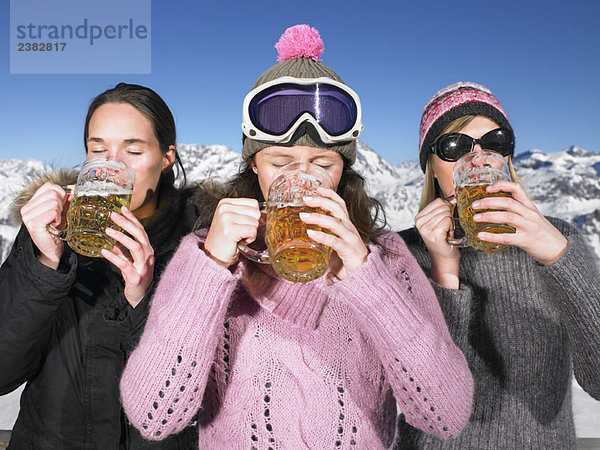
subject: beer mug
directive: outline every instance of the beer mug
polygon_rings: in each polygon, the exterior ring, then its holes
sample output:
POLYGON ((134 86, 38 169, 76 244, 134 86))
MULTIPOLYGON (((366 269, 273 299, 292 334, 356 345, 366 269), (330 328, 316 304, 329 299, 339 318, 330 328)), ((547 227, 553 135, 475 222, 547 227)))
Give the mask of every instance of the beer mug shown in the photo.
POLYGON ((99 158, 91 158, 84 163, 78 177, 74 190, 74 197, 67 213, 67 229, 59 231, 49 225, 48 229, 51 233, 66 241, 73 250, 82 255, 90 257, 102 257, 101 250, 106 249, 110 251, 116 242, 105 234, 105 228, 110 227, 116 230, 123 231, 110 218, 110 213, 114 211, 120 213, 122 206, 130 207, 134 181, 134 173, 121 162, 99 158))
MULTIPOLYGON (((327 232, 323 228, 316 225, 307 225, 299 217, 300 212, 328 214, 324 209, 305 206, 303 200, 304 196, 317 196, 316 191, 319 186, 332 188, 333 184, 327 172, 317 165, 299 162, 286 165, 276 172, 270 184, 267 201, 261 205, 261 209, 266 215, 266 224, 264 228, 264 241, 267 250, 256 250, 241 243, 237 245, 240 250, 249 260, 261 263, 271 264, 276 273, 287 280, 304 283, 318 278, 326 272, 329 266, 330 248, 311 239, 307 233, 307 228, 327 232)), ((263 237, 260 228, 257 242, 263 237)))
POLYGON ((474 201, 487 197, 509 197, 510 193, 502 192, 489 193, 485 188, 497 181, 504 180, 511 181, 507 165, 502 155, 493 151, 485 150, 481 152, 470 152, 459 159, 454 167, 453 176, 459 221, 465 235, 460 238, 446 238, 449 244, 460 247, 470 246, 479 251, 486 253, 496 253, 507 249, 509 245, 487 242, 477 239, 477 234, 483 231, 493 233, 515 233, 514 227, 506 224, 479 222, 473 220, 474 214, 492 211, 488 209, 474 210, 471 206, 474 201))

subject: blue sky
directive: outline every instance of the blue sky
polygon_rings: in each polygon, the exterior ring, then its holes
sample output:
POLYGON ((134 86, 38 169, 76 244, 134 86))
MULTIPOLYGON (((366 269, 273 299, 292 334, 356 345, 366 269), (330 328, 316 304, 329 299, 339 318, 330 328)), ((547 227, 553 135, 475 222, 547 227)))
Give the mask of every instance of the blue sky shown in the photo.
POLYGON ((423 105, 437 90, 457 81, 475 81, 488 87, 499 97, 516 131, 518 153, 535 147, 549 153, 574 145, 600 152, 597 128, 600 117, 600 5, 597 1, 509 0, 504 2, 472 1, 311 1, 293 2, 271 1, 186 1, 152 0, 151 47, 151 75, 9 75, 9 1, 1 1, 0 116, 0 159, 33 158, 61 166, 73 166, 83 159, 82 129, 87 107, 93 96, 123 80, 153 87, 165 100, 175 114, 180 143, 223 144, 238 152, 241 148, 241 103, 257 77, 276 62, 275 42, 287 27, 302 22, 318 28, 325 43, 324 61, 361 95, 365 129, 360 139, 392 164, 417 159, 418 125, 423 105))

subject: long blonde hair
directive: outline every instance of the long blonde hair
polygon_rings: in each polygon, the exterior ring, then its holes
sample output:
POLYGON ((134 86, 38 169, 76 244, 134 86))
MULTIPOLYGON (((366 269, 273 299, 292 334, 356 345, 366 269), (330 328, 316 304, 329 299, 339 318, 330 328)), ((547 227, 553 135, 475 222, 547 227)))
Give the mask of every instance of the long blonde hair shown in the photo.
MULTIPOLYGON (((419 212, 423 209, 430 203, 438 197, 440 197, 440 193, 433 172, 432 160, 434 154, 430 153, 427 160, 425 172, 425 179, 420 203, 419 212)), ((465 115, 449 123, 440 133, 435 139, 434 143, 444 134, 458 132, 464 128, 473 120, 478 116, 475 115, 465 115)), ((522 184, 514 169, 512 162, 512 156, 509 156, 507 164, 512 181, 522 184)))

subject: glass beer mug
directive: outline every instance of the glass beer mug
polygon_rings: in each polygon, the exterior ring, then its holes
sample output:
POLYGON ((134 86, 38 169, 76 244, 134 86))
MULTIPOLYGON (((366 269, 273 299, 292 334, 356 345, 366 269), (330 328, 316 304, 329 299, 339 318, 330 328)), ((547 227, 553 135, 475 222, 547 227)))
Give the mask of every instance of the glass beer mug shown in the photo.
POLYGON ((271 265, 277 274, 286 279, 295 282, 307 282, 318 278, 326 272, 329 266, 330 248, 314 241, 307 235, 307 228, 319 231, 327 231, 318 226, 305 224, 299 217, 299 212, 329 214, 320 208, 309 207, 304 204, 303 197, 316 195, 316 189, 320 186, 331 188, 333 184, 327 172, 319 166, 307 163, 292 163, 283 167, 276 172, 270 184, 267 202, 261 205, 261 209, 266 212, 266 224, 264 228, 264 240, 267 250, 255 250, 241 243, 237 245, 241 252, 250 260, 271 265))
POLYGON ((470 152, 459 159, 453 168, 453 179, 459 220, 465 235, 460 238, 446 238, 449 244, 460 247, 470 246, 479 251, 486 253, 496 253, 508 249, 508 245, 482 241, 477 238, 477 234, 483 231, 493 233, 515 233, 514 227, 506 224, 479 222, 473 220, 473 214, 486 212, 492 210, 473 210, 471 204, 475 201, 487 197, 509 197, 510 193, 502 192, 489 193, 485 188, 497 181, 504 180, 511 181, 508 167, 503 156, 496 152, 487 150, 479 152, 470 152))
POLYGON ((91 158, 84 163, 78 177, 74 190, 74 197, 67 214, 67 229, 59 231, 49 225, 49 231, 67 242, 70 247, 79 254, 90 257, 102 257, 101 250, 106 249, 110 251, 116 242, 105 234, 105 228, 110 227, 122 231, 110 218, 110 213, 114 211, 120 213, 122 206, 130 207, 134 181, 134 173, 121 162, 99 158, 91 158))

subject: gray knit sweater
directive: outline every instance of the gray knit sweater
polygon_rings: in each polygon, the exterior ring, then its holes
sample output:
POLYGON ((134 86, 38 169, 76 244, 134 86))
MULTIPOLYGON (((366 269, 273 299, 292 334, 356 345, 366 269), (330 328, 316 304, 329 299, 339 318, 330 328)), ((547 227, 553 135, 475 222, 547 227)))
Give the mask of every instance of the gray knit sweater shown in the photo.
MULTIPOLYGON (((571 390, 572 372, 583 389, 596 399, 600 399, 600 273, 595 255, 575 228, 558 219, 548 219, 569 239, 567 250, 557 262, 549 266, 540 265, 522 250, 514 247, 497 254, 484 254, 469 248, 461 250, 460 273, 460 288, 456 290, 446 289, 432 282, 455 343, 465 354, 475 381, 474 401, 470 421, 459 436, 445 441, 423 433, 411 427, 400 416, 397 449, 576 449, 576 442, 572 410, 571 390)), ((400 233, 426 273, 430 274, 430 258, 417 230, 413 228, 400 233)))

